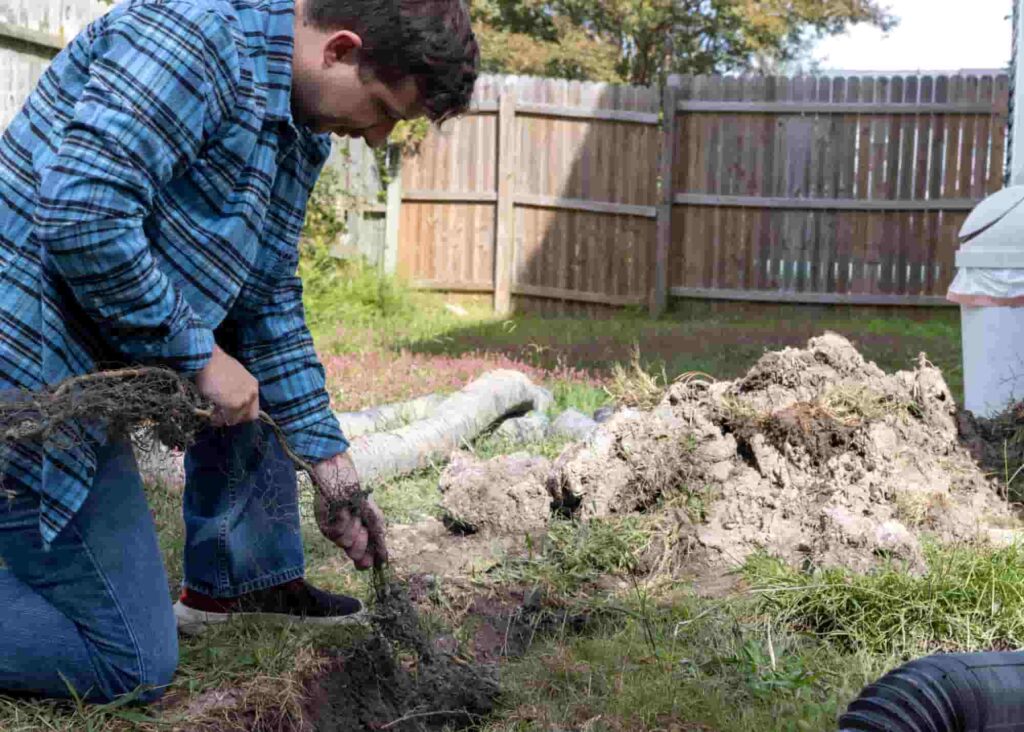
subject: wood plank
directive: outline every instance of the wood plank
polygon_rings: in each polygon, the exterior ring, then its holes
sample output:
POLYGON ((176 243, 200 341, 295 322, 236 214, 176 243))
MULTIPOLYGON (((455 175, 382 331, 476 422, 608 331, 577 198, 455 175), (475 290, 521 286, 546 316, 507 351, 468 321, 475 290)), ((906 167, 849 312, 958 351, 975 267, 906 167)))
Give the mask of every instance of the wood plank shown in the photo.
MULTIPOLYGON (((974 156, 974 164, 971 178, 970 195, 974 197, 983 198, 987 195, 988 169, 992 131, 992 114, 978 116, 975 121, 974 156)), ((979 102, 989 102, 995 107, 995 79, 991 76, 984 76, 979 81, 979 102)))
POLYGON ((494 291, 493 284, 485 282, 449 281, 426 279, 412 279, 409 284, 414 289, 432 291, 444 291, 474 293, 490 293, 494 291))
MULTIPOLYGON (((572 211, 577 211, 634 217, 656 219, 658 215, 658 207, 578 199, 563 198, 554 196, 517 193, 514 198, 517 205, 572 211)), ((626 166, 635 170, 639 165, 626 166)))
POLYGON ((494 310, 500 314, 508 314, 511 310, 512 267, 515 260, 515 206, 514 201, 516 172, 518 168, 518 150, 515 144, 516 90, 510 83, 502 92, 499 116, 499 142, 497 220, 495 247, 494 310))
MULTIPOLYGON (((589 290, 581 281, 581 275, 591 263, 584 250, 587 243, 578 236, 579 216, 573 213, 574 209, 554 209, 549 213, 553 235, 545 237, 545 261, 550 263, 550 270, 541 282, 556 288, 589 290)), ((586 143, 595 125, 589 120, 568 118, 549 121, 551 133, 548 139, 534 143, 547 146, 547 158, 551 167, 547 175, 547 196, 567 198, 574 195, 581 189, 574 151, 586 143)), ((549 105, 564 106, 568 101, 568 83, 549 81, 544 82, 545 92, 541 98, 549 105)), ((584 107, 584 85, 580 85, 578 100, 584 107)))
POLYGON ((633 306, 642 305, 647 298, 640 295, 615 295, 602 292, 586 292, 568 289, 542 286, 519 284, 514 287, 514 294, 540 298, 560 300, 572 302, 579 302, 623 306, 633 306))
POLYGON ((23 26, 0 22, 0 41, 19 49, 27 46, 29 51, 51 59, 65 48, 66 43, 61 36, 28 28, 23 26))
POLYGON ((872 294, 855 293, 851 294, 800 292, 789 290, 730 290, 711 288, 673 287, 670 292, 673 297, 689 299, 724 300, 752 302, 852 305, 873 306, 955 307, 956 306, 944 297, 872 294))
POLYGON ((402 192, 402 202, 421 203, 492 203, 498 201, 498 193, 489 191, 456 191, 434 190, 406 190, 402 192))
MULTIPOLYGON (((943 194, 944 170, 944 162, 949 133, 946 115, 940 114, 934 116, 927 186, 927 196, 931 199, 939 199, 943 194)), ((929 217, 928 226, 927 251, 925 260, 924 293, 932 295, 942 294, 937 291, 940 268, 939 252, 944 231, 942 219, 945 214, 937 211, 929 217)), ((934 95, 937 102, 943 102, 949 99, 950 89, 950 78, 944 75, 936 78, 934 95)))
POLYGON ((553 119, 589 120, 621 123, 650 126, 656 126, 660 124, 660 117, 659 113, 633 111, 618 109, 611 109, 595 105, 578 107, 561 104, 539 103, 524 103, 517 106, 517 114, 553 119))
MULTIPOLYGON (((741 267, 738 237, 736 235, 737 211, 718 210, 716 214, 718 226, 719 255, 717 259, 714 280, 717 287, 735 288, 739 286, 738 275, 741 267)), ((737 192, 741 179, 738 164, 742 144, 741 133, 742 117, 737 115, 722 115, 719 122, 721 127, 721 140, 719 158, 719 192, 729 195, 737 192)), ((741 79, 732 75, 723 80, 722 96, 726 101, 739 101, 741 92, 741 79)))
MULTIPOLYGON (((849 114, 838 117, 832 158, 834 167, 832 193, 838 199, 855 197, 856 193, 857 144, 859 133, 859 119, 857 115, 849 114)), ((845 293, 850 289, 850 272, 853 261, 855 232, 854 226, 855 216, 836 214, 830 217, 830 234, 833 240, 834 260, 832 271, 828 276, 828 292, 845 293)), ((834 80, 833 101, 841 103, 858 101, 860 97, 860 79, 856 77, 847 78, 838 77, 834 80)))
MULTIPOLYGON (((749 115, 744 118, 744 129, 743 156, 741 162, 743 177, 738 192, 743 195, 759 195, 762 181, 763 166, 761 134, 763 127, 763 115, 749 115)), ((761 216, 758 212, 743 208, 741 212, 741 234, 742 270, 741 283, 743 287, 750 288, 756 287, 758 283, 759 240, 761 216)), ((765 99, 766 87, 764 76, 747 76, 744 81, 743 95, 745 99, 758 101, 765 99)))
POLYGON ((976 207, 979 201, 975 199, 903 200, 846 199, 826 198, 735 196, 701 194, 677 194, 674 201, 678 205, 717 207, 737 207, 803 211, 812 210, 836 210, 880 212, 887 211, 932 211, 936 210, 969 211, 976 207))
MULTIPOLYGON (((914 197, 914 176, 916 169, 916 150, 918 115, 905 115, 901 117, 898 173, 896 181, 897 200, 906 200, 914 197)), ((912 228, 914 224, 914 214, 905 212, 894 216, 896 232, 895 239, 896 247, 893 253, 894 274, 893 285, 894 294, 907 294, 911 266, 912 228)), ((920 101, 920 85, 918 77, 909 77, 905 80, 904 93, 904 103, 909 104, 920 101)))
MULTIPOLYGON (((899 217, 890 211, 880 214, 882 218, 879 255, 880 275, 877 287, 878 292, 889 295, 901 294, 898 289, 897 254, 899 247, 899 217)), ((887 131, 882 196, 885 200, 893 200, 899 198, 899 185, 900 179, 902 115, 888 115, 887 120, 887 131)), ((900 76, 895 76, 889 82, 889 100, 895 104, 903 104, 906 80, 900 76)))
MULTIPOLYGON (((946 137, 944 155, 942 196, 947 197, 959 196, 957 181, 958 175, 958 160, 963 124, 967 118, 960 116, 952 116, 946 115, 946 137)), ((965 98, 965 78, 961 76, 955 76, 950 79, 948 95, 951 102, 958 102, 965 98)))
MULTIPOLYGON (((975 137, 978 118, 972 114, 963 119, 958 160, 957 188, 959 196, 970 197, 972 188, 972 177, 974 172, 975 142, 975 137)), ((977 100, 981 86, 980 80, 975 77, 967 77, 965 81, 964 92, 968 101, 973 102, 977 100)))
MULTIPOLYGON (((834 115, 826 116, 819 115, 816 120, 814 155, 814 181, 815 195, 822 198, 835 198, 835 171, 839 163, 835 156, 837 148, 841 142, 839 135, 842 118, 834 115)), ((836 254, 835 223, 837 215, 833 212, 815 212, 812 217, 813 227, 812 249, 814 253, 810 275, 810 287, 817 292, 833 292, 832 278, 836 254)), ((835 80, 822 76, 818 81, 817 100, 831 102, 838 101, 833 94, 840 92, 835 80)))
MULTIPOLYGON (((853 216, 851 254, 848 270, 848 292, 862 292, 871 291, 866 277, 866 263, 868 258, 871 217, 866 214, 853 216)), ((859 199, 868 199, 871 194, 871 177, 873 118, 866 114, 858 114, 854 191, 853 196, 859 199)), ((873 77, 864 77, 860 80, 859 101, 875 101, 878 81, 873 77)))
MULTIPOLYGON (((706 180, 704 189, 714 194, 722 193, 723 177, 722 153, 723 145, 723 124, 720 115, 710 119, 707 124, 708 165, 705 172, 706 180)), ((720 222, 721 214, 720 209, 711 209, 705 213, 705 236, 709 237, 705 241, 710 256, 706 257, 702 281, 713 287, 718 286, 719 263, 723 255, 723 245, 720 222)), ((708 79, 707 92, 709 98, 717 100, 723 99, 725 78, 718 76, 713 76, 708 79)))
MULTIPOLYGON (((910 229, 910 239, 907 253, 910 270, 907 281, 906 294, 921 295, 925 290, 925 278, 928 255, 928 243, 926 239, 928 226, 928 222, 932 217, 931 212, 926 212, 913 216, 910 229)), ((912 186, 914 199, 926 200, 928 179, 928 164, 931 146, 931 132, 934 115, 921 115, 916 118, 917 129, 913 155, 914 169, 912 186)), ((920 79, 919 100, 924 103, 931 103, 934 99, 934 80, 930 75, 920 79)))
POLYGON ((1008 75, 1002 74, 995 78, 994 99, 994 105, 998 111, 991 117, 990 126, 992 133, 992 147, 986 187, 986 193, 991 194, 1002 188, 1006 179, 1007 112, 1009 101, 1010 87, 1008 75))
POLYGON ((679 101, 678 111, 683 113, 774 114, 791 114, 795 115, 818 114, 852 114, 895 115, 937 113, 952 114, 990 114, 993 108, 989 105, 978 103, 954 104, 937 104, 921 105, 895 102, 891 104, 883 102, 870 104, 860 103, 838 104, 801 101, 779 102, 754 102, 698 101, 679 101))

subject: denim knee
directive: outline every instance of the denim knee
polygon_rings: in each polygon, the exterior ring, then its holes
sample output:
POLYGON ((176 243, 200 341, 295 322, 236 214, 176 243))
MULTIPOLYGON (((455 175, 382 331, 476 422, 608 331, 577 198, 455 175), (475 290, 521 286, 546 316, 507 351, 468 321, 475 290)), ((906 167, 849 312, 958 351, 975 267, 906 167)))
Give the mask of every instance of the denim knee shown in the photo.
POLYGON ((176 629, 172 626, 169 633, 164 629, 150 637, 138 637, 137 642, 137 655, 132 664, 109 663, 101 673, 103 701, 111 701, 119 697, 136 692, 140 701, 147 703, 153 702, 161 698, 172 681, 179 662, 179 650, 176 629))

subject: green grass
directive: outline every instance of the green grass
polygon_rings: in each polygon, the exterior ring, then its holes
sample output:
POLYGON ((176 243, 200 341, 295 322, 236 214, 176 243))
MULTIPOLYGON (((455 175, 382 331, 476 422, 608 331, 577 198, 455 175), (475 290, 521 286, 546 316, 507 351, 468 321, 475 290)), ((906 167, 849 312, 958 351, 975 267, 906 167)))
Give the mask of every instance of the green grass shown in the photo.
POLYGON ((617 519, 593 520, 588 522, 558 521, 553 522, 544 538, 537 544, 530 543, 528 556, 521 558, 511 558, 493 572, 494 578, 503 583, 539 587, 558 596, 574 596, 603 575, 629 574, 636 570, 641 553, 651 541, 652 533, 645 520, 637 515, 617 519))
POLYGON ((376 501, 390 521, 407 524, 427 518, 440 516, 438 505, 440 498, 438 482, 442 467, 436 466, 402 478, 385 482, 376 487, 373 494, 376 501))
POLYGON ((651 530, 637 517, 587 523, 557 522, 530 557, 511 562, 491 573, 492 581, 541 589, 550 602, 591 618, 582 631, 559 628, 553 636, 541 637, 521 660, 511 662, 505 670, 502 710, 485 728, 489 732, 564 729, 617 730, 717 730, 721 732, 826 730, 834 727, 837 716, 861 689, 900 661, 895 656, 848 649, 790 626, 765 612, 755 595, 716 600, 699 598, 678 585, 656 594, 635 573, 638 558, 651 539, 651 530), (613 593, 596 589, 595 581, 609 575, 619 578, 624 589, 613 593))
POLYGON ((928 573, 915 577, 897 566, 884 567, 868 575, 856 575, 838 568, 811 573, 801 572, 764 556, 748 562, 744 572, 759 599, 760 611, 791 627, 814 635, 838 648, 906 658, 942 651, 1008 650, 1024 646, 1024 548, 1017 546, 987 551, 968 547, 926 547, 928 573))
MULTIPOLYGON (((804 345, 809 338, 831 330, 850 338, 866 358, 887 371, 911 368, 922 351, 943 371, 956 398, 962 399, 962 373, 959 312, 955 309, 874 308, 685 302, 677 303, 669 313, 656 321, 634 311, 609 312, 607 317, 543 317, 523 313, 501 318, 491 314, 488 299, 410 292, 390 284, 403 294, 399 299, 409 305, 395 312, 353 307, 349 315, 336 320, 334 329, 320 328, 316 333, 318 346, 326 352, 339 353, 379 349, 456 357, 484 353, 498 354, 554 372, 568 369, 581 370, 606 377, 615 364, 628 364, 636 347, 647 370, 674 378, 686 372, 703 371, 723 380, 740 376, 767 350, 804 345), (444 307, 454 302, 466 310, 466 316, 455 315, 444 307)), ((357 286, 366 292, 371 289, 364 283, 357 286)), ((601 400, 595 393, 593 405, 601 400)))
POLYGON ((485 728, 489 732, 564 729, 589 729, 594 731, 685 730, 715 730, 719 732, 817 732, 835 728, 837 716, 865 685, 891 667, 892 661, 864 654, 850 655, 776 628, 754 616, 743 603, 712 604, 689 596, 676 596, 664 605, 643 609, 635 602, 594 620, 584 635, 562 634, 537 644, 525 660, 511 665, 504 676, 506 692, 501 718, 485 728))

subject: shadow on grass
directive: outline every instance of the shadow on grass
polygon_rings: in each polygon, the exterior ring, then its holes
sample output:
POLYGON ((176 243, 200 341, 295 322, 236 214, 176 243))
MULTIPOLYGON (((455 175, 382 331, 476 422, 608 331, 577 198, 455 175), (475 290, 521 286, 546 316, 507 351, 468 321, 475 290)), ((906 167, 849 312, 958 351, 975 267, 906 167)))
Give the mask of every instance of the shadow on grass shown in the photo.
POLYGON ((411 352, 455 357, 473 353, 493 353, 551 371, 567 367, 605 375, 615 363, 629 363, 635 345, 640 349, 642 361, 649 369, 670 379, 689 371, 703 371, 723 380, 742 376, 765 351, 802 346, 810 338, 832 330, 850 339, 863 355, 888 372, 912 367, 921 351, 943 372, 957 400, 962 400, 962 373, 959 312, 955 309, 869 308, 690 302, 680 302, 665 317, 653 321, 640 312, 609 313, 608 317, 548 317, 518 315, 506 320, 485 320, 451 328, 436 336, 403 342, 400 347, 411 352))

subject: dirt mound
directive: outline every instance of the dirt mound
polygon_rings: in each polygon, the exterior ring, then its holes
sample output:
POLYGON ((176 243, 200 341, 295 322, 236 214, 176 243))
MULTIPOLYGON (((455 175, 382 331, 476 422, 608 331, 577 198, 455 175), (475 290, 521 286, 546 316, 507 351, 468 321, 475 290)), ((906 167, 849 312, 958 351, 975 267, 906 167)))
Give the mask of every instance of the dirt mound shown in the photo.
POLYGON ((867 569, 883 557, 893 557, 923 568, 919 537, 926 531, 942 541, 973 540, 990 537, 989 527, 1013 525, 1012 512, 959 439, 957 406, 940 372, 921 355, 915 369, 888 375, 864 359, 848 341, 834 333, 810 340, 806 348, 767 353, 744 377, 728 383, 690 377, 672 386, 659 406, 649 413, 622 412, 600 427, 589 439, 567 449, 556 462, 546 484, 555 501, 582 518, 636 512, 683 491, 699 491, 717 497, 687 543, 713 560, 736 564, 754 551, 767 551, 794 562, 867 569))

